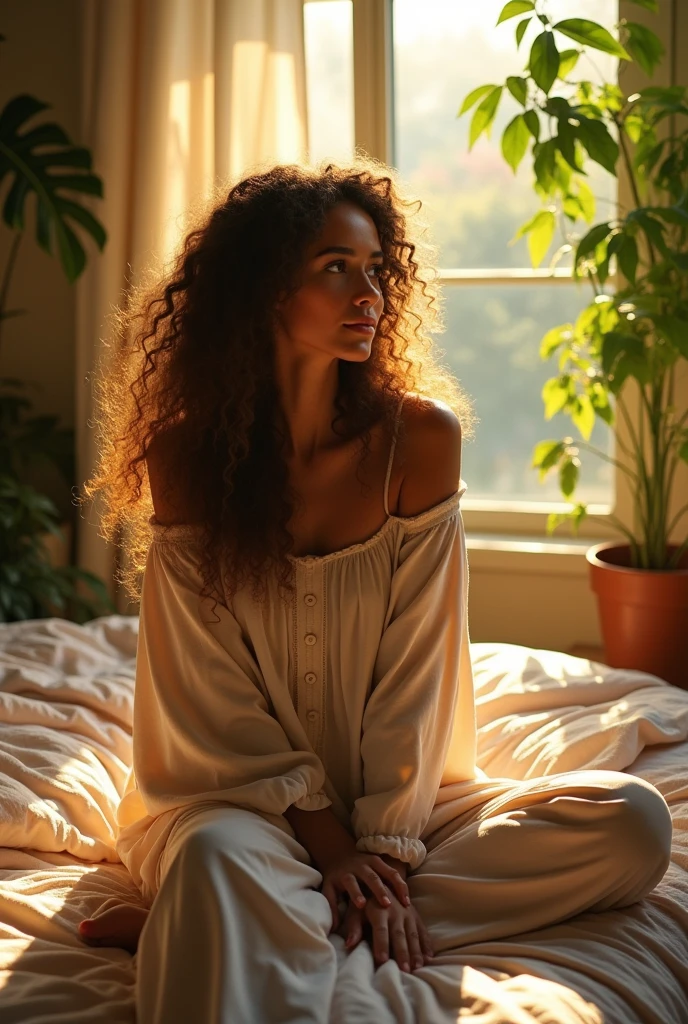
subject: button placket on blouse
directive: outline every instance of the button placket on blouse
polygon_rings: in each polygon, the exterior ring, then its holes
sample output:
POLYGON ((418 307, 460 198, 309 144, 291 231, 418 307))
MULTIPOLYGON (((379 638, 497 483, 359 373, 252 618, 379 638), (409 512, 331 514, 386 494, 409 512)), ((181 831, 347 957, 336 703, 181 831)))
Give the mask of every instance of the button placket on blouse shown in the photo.
POLYGON ((299 641, 297 650, 298 654, 297 674, 298 682, 298 703, 299 713, 313 748, 317 750, 322 732, 322 652, 324 625, 323 616, 324 604, 322 598, 322 567, 305 565, 298 597, 297 625, 299 641))

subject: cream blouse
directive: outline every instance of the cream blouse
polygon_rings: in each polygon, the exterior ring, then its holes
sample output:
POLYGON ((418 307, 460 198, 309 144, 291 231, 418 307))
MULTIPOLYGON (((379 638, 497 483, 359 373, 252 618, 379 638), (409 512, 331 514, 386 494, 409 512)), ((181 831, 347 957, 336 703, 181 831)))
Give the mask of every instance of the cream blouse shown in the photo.
POLYGON ((394 448, 392 444, 385 488, 386 523, 370 539, 324 556, 289 556, 295 572, 296 600, 284 605, 272 578, 268 579, 269 601, 254 603, 246 586, 229 606, 198 598, 202 584, 195 553, 197 526, 163 526, 151 518, 153 533, 142 588, 134 702, 133 765, 118 812, 119 845, 127 849, 127 832, 139 835, 161 815, 176 817, 192 804, 218 801, 279 817, 292 805, 311 811, 329 806, 356 838, 357 849, 394 856, 418 868, 427 853, 421 836, 433 828, 432 809, 457 792, 456 784, 476 779, 476 723, 467 615, 468 569, 460 500, 467 485, 435 507, 411 518, 389 515, 387 494, 394 448))

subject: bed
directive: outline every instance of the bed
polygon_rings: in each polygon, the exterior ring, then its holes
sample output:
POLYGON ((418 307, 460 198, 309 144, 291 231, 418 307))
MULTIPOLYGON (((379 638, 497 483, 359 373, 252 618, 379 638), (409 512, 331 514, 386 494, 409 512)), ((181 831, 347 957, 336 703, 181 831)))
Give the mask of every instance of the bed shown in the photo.
MULTIPOLYGON (((434 964, 413 975, 375 971, 366 945, 349 958, 339 947, 340 973, 331 1015, 332 1024, 441 1024, 463 1020, 498 1024, 688 1024, 688 693, 645 673, 617 669, 555 652, 497 643, 473 644, 479 735, 479 764, 487 774, 523 779, 581 768, 619 769, 648 780, 660 790, 671 808, 674 826, 673 858, 664 880, 646 900, 622 911, 580 915, 571 921, 499 941, 476 943, 439 956, 434 964)), ((122 1024, 135 1021, 134 998, 136 958, 117 948, 87 947, 77 935, 78 921, 122 900, 145 905, 115 851, 115 813, 130 762, 134 672, 138 618, 113 614, 79 625, 57 618, 2 625, 0 631, 0 1024, 122 1024)))

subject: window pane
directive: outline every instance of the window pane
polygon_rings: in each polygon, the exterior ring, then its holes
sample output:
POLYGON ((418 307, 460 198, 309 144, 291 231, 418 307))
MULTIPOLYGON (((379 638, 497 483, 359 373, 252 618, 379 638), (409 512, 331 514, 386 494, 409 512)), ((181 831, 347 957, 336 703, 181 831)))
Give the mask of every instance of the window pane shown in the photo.
MULTIPOLYGON (((546 422, 541 394, 543 383, 557 374, 557 358, 543 362, 539 356, 539 341, 549 328, 575 319, 588 300, 585 291, 572 284, 550 285, 471 286, 444 284, 446 332, 435 340, 445 353, 444 359, 474 400, 478 419, 474 440, 463 447, 462 474, 468 486, 467 499, 487 499, 498 508, 501 501, 564 502, 554 472, 540 484, 538 472, 531 467, 533 445, 545 439, 580 438, 569 417, 559 414, 546 422)), ((575 499, 595 503, 612 503, 613 478, 610 463, 581 448, 581 475, 575 499)), ((596 423, 589 443, 610 454, 613 435, 605 423, 596 423)))
MULTIPOLYGON (((533 192, 529 157, 525 158, 515 176, 502 157, 500 143, 502 130, 521 108, 505 89, 490 140, 483 136, 468 153, 468 134, 472 112, 456 118, 465 95, 480 84, 503 83, 507 74, 520 75, 540 23, 534 18, 517 53, 513 33, 519 18, 495 25, 505 0, 482 0, 477 4, 445 0, 393 0, 393 25, 395 165, 423 200, 440 252, 441 266, 448 268, 531 266, 525 238, 510 246, 516 228, 532 216, 541 205, 533 192)), ((618 17, 618 0, 558 0, 550 9, 556 8, 557 21, 569 17, 590 18, 611 28, 618 17)), ((606 215, 616 198, 616 180, 596 164, 588 163, 589 181, 601 213, 606 215)), ((594 64, 582 57, 571 78, 613 79, 619 61, 603 53, 594 53, 594 64)), ((565 238, 558 236, 541 266, 545 266, 565 238)))
POLYGON ((354 148, 353 48, 352 0, 310 0, 304 4, 304 20, 309 146, 309 157, 312 163, 325 159, 347 162, 353 158, 354 148))

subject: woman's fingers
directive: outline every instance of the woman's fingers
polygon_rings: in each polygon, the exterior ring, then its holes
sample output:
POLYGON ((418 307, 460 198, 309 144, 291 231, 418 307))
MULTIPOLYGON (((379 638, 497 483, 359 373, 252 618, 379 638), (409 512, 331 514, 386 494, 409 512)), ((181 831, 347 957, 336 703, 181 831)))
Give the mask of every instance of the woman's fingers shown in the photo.
POLYGON ((337 905, 337 900, 336 891, 333 885, 328 882, 324 882, 322 886, 322 893, 326 898, 330 906, 333 921, 331 930, 336 930, 339 926, 339 913, 337 905))
POLYGON ((386 879, 393 889, 397 897, 404 906, 410 906, 410 898, 407 883, 398 871, 378 858, 381 866, 376 869, 381 876, 386 879))
POLYGON ((372 867, 366 866, 362 871, 363 878, 380 905, 388 908, 391 904, 387 888, 380 877, 372 867))
POLYGON ((376 920, 371 923, 371 929, 373 950, 374 958, 378 964, 386 962, 389 958, 389 932, 388 919, 386 915, 376 915, 376 920))
POLYGON ((350 903, 348 908, 345 922, 346 932, 346 940, 345 945, 348 952, 352 950, 361 942, 363 931, 363 911, 350 903))
POLYGON ((362 907, 366 904, 366 899, 354 874, 346 874, 342 880, 346 891, 355 905, 362 907))
POLYGON ((411 968, 411 959, 408 946, 406 931, 403 919, 399 918, 392 926, 391 931, 392 944, 395 958, 401 970, 405 972, 410 972, 411 968))
POLYGON ((413 917, 409 917, 406 921, 406 937, 411 969, 418 969, 424 965, 424 959, 420 943, 420 938, 415 921, 413 917))

